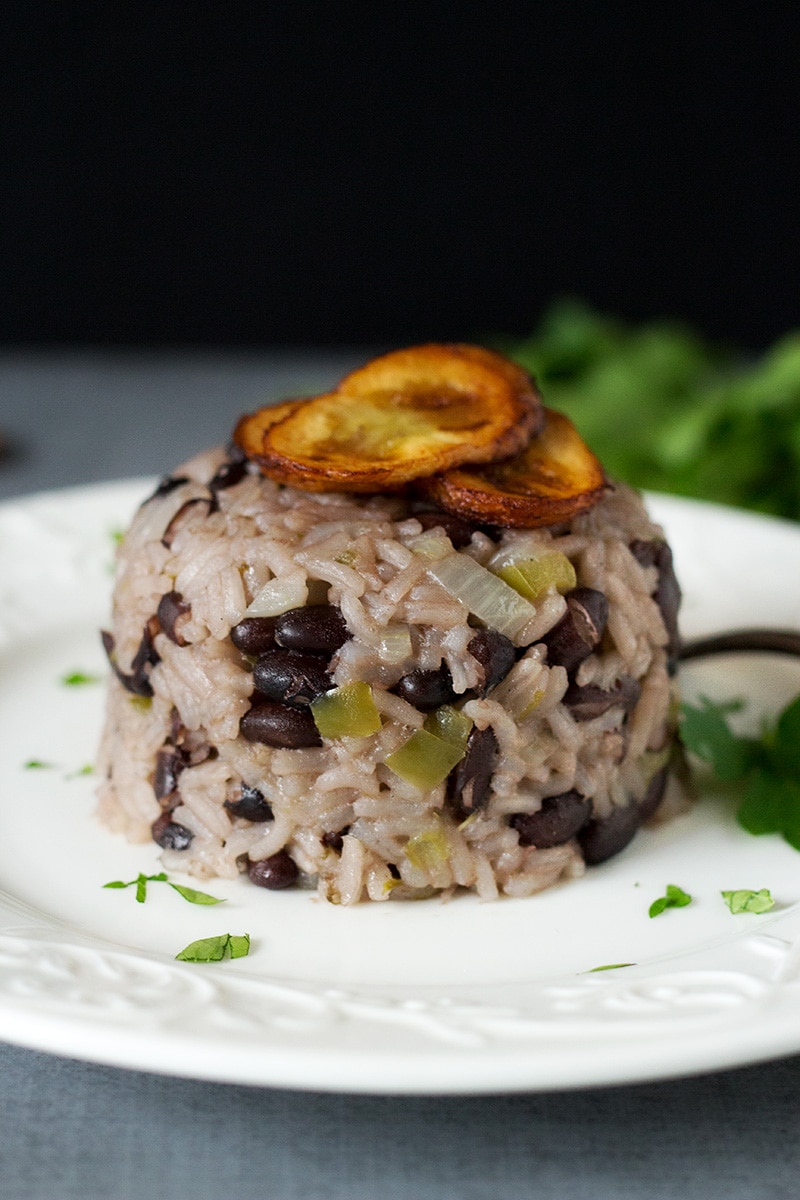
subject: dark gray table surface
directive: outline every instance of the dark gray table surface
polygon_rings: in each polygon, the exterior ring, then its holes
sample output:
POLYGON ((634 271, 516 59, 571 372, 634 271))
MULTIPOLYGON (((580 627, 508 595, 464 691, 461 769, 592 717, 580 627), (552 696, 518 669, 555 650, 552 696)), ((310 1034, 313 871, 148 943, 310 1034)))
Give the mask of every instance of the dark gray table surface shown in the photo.
MULTIPOLYGON (((0 1043, 0 1195, 5 1200, 110 1200, 159 1196, 174 1200, 205 1200, 210 1197, 377 1200, 424 1196, 426 1200, 537 1197, 612 1199, 751 1200, 797 1196, 800 1186, 800 1057, 686 1080, 549 1095, 402 1098, 312 1094, 174 1079, 87 1064, 0 1043)), ((0 431, 8 443, 0 464, 0 500, 39 490, 129 476, 164 474, 194 451, 226 439, 236 417, 270 399, 322 390, 365 356, 357 351, 339 353, 185 354, 0 354, 0 431)))

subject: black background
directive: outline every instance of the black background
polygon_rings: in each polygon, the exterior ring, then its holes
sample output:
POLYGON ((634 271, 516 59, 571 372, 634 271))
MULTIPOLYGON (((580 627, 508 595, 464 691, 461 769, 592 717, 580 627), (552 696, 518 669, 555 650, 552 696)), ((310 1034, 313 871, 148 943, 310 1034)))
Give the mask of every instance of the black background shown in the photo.
POLYGON ((552 299, 570 293, 631 319, 670 315, 687 318, 708 334, 757 348, 800 321, 798 217, 798 12, 796 4, 654 5, 603 0, 567 5, 461 5, 273 3, 20 3, 6 6, 0 68, 7 141, 0 163, 3 208, 0 229, 0 341, 9 344, 201 345, 382 344, 527 332, 552 299))

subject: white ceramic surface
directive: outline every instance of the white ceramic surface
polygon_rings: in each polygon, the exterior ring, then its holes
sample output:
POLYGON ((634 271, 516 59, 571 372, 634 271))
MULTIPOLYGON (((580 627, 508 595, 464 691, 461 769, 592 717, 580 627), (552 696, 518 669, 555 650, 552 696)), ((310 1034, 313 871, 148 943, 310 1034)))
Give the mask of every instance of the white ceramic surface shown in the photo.
MULTIPOLYGON (((103 676, 105 668, 97 631, 107 617, 114 530, 123 527, 151 484, 138 480, 35 496, 0 506, 0 1037, 44 1050, 136 1069, 250 1084, 382 1093, 480 1092, 564 1088, 669 1077, 800 1051, 800 856, 776 837, 753 839, 739 830, 725 801, 706 794, 690 814, 660 829, 641 832, 625 852, 580 880, 527 900, 482 904, 472 899, 336 908, 305 893, 266 893, 244 882, 199 884, 227 901, 214 908, 191 906, 164 885, 152 885, 146 904, 136 904, 132 890, 103 890, 103 883, 159 870, 156 847, 128 845, 100 828, 94 818, 94 781, 80 770, 93 759, 102 709, 102 684, 67 687, 59 680, 74 669, 103 676), (252 952, 246 959, 206 965, 177 963, 173 955, 192 939, 227 931, 252 935, 252 952), (764 916, 729 914, 720 890, 770 887, 778 907, 764 916), (671 882, 693 895, 692 905, 650 920, 647 907, 671 882), (622 962, 636 965, 596 973, 591 968, 622 962)), ((652 497, 649 504, 671 539, 685 595, 683 626, 687 635, 757 624, 800 625, 800 529, 787 523, 665 497, 652 497)), ((684 668, 685 694, 748 696, 747 721, 775 711, 800 690, 800 664, 773 656, 739 655, 684 668)))

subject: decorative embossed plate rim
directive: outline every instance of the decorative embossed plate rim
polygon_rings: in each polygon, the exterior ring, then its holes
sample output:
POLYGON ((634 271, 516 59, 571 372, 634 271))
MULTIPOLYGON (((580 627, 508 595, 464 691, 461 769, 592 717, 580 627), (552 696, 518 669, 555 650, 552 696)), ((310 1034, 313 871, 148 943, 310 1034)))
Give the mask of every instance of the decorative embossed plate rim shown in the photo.
MULTIPOLYGON (((469 1093, 578 1087, 659 1078, 737 1065, 800 1050, 800 859, 777 838, 747 839, 719 798, 706 796, 691 814, 658 831, 644 831, 623 855, 574 883, 530 900, 484 905, 462 897, 450 904, 366 905, 350 911, 321 906, 307 894, 263 894, 243 883, 204 885, 227 899, 224 909, 197 909, 156 887, 142 907, 126 892, 101 891, 102 882, 158 868, 153 847, 129 847, 99 828, 92 817, 93 783, 77 770, 95 745, 102 704, 101 688, 64 689, 57 678, 71 668, 103 669, 95 632, 107 605, 112 530, 122 526, 150 484, 134 480, 25 498, 0 506, 0 804, 5 835, 0 842, 0 1037, 35 1048, 135 1069, 242 1083, 372 1093, 469 1093), (249 959, 204 966, 176 963, 173 953, 189 939, 227 928, 254 935, 249 959), (770 886, 780 903, 769 916, 732 918, 718 899, 720 887, 770 886), (680 883, 696 897, 691 907, 649 921, 646 905, 669 882, 680 883), (595 974, 590 968, 625 959, 638 965, 595 974), (25 760, 47 756, 53 761, 46 769, 24 769, 25 760)), ((790 524, 673 498, 651 497, 651 509, 670 535, 685 593, 684 628, 691 635, 743 624, 795 625, 800 607, 800 530, 790 524)), ((687 693, 749 694, 752 720, 800 690, 800 667, 785 660, 729 658, 685 671, 687 693)))

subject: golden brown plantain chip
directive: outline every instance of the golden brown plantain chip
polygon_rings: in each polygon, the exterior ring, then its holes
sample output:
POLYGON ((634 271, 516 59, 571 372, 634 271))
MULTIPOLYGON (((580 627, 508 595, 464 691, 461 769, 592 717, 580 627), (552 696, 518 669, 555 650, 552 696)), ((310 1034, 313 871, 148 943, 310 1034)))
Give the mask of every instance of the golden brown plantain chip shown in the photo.
POLYGON ((544 427, 516 457, 473 468, 456 468, 418 482, 417 489, 445 510, 469 519, 506 527, 531 528, 556 524, 590 508, 602 498, 609 486, 600 462, 582 440, 572 422, 562 414, 544 407, 544 427))
POLYGON ((303 400, 291 400, 275 405, 262 408, 251 414, 247 414, 240 418, 234 430, 233 440, 248 457, 254 458, 261 453, 264 434, 269 427, 287 416, 303 403, 303 400))
POLYGON ((345 377, 334 391, 297 404, 285 417, 259 425, 259 413, 239 424, 235 438, 240 447, 258 463, 264 474, 280 482, 311 491, 376 492, 396 489, 411 481, 465 462, 486 462, 513 454, 524 445, 541 420, 541 401, 532 380, 523 370, 497 354, 477 346, 430 344, 388 353, 345 377))

